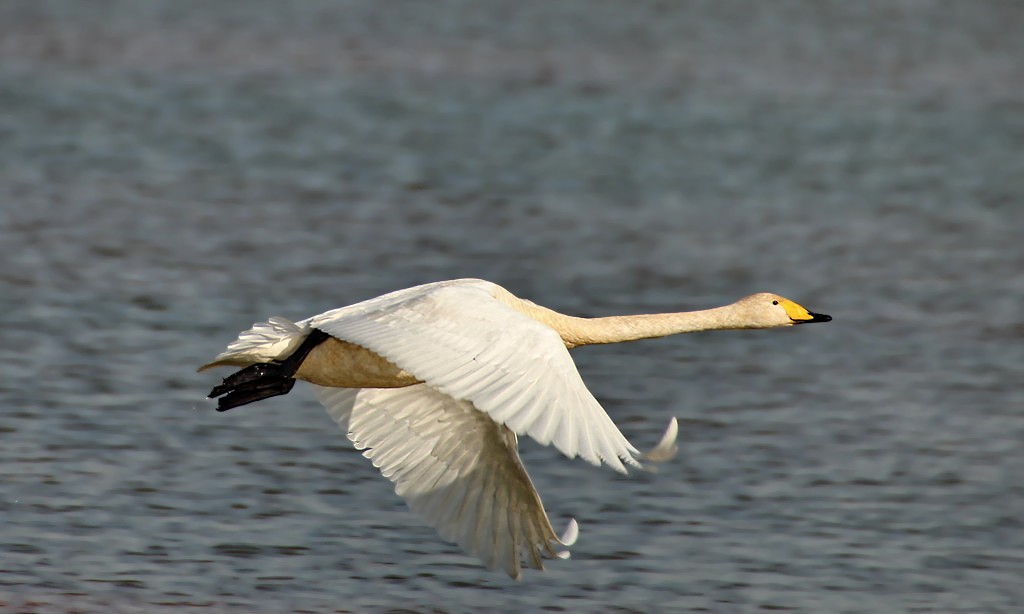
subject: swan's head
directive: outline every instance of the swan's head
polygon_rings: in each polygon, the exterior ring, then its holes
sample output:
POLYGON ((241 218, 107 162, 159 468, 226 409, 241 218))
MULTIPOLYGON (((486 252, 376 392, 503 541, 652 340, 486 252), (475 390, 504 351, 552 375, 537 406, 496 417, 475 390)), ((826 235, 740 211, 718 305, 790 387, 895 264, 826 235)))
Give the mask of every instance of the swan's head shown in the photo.
POLYGON ((778 295, 771 293, 758 293, 742 299, 736 303, 742 314, 743 319, 749 324, 748 328, 770 328, 817 322, 830 322, 832 316, 811 312, 797 303, 778 295))

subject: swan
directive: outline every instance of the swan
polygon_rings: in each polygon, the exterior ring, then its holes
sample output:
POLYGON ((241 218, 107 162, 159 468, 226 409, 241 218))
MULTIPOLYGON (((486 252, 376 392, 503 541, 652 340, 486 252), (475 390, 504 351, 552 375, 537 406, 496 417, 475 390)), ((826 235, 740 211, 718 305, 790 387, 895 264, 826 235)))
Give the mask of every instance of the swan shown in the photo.
POLYGON ((501 569, 518 581, 522 563, 543 570, 542 557, 567 558, 579 531, 574 518, 560 537, 556 533, 517 452, 517 435, 526 435, 565 454, 625 473, 627 466, 641 468, 644 462, 663 462, 674 456, 678 426, 674 417, 656 447, 642 454, 629 443, 584 384, 567 350, 578 346, 621 342, 706 330, 781 327, 832 320, 773 293, 756 293, 724 307, 690 312, 587 318, 570 317, 517 297, 497 284, 475 278, 426 284, 394 292, 296 322, 277 317, 253 325, 199 371, 220 366, 242 367, 210 392, 220 411, 289 392, 297 379, 312 383, 319 400, 353 443, 394 485, 397 494, 446 540, 454 542, 492 569, 501 569))

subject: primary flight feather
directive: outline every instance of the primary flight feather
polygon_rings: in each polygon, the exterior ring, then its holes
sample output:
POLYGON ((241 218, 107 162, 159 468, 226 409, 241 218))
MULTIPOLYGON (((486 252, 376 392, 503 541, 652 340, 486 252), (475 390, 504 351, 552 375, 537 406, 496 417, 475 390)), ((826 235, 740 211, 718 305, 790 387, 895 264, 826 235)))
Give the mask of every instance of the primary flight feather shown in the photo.
POLYGON ((541 557, 566 557, 577 530, 574 520, 561 538, 557 535, 517 454, 516 435, 526 435, 567 455, 625 472, 627 467, 668 460, 675 452, 676 423, 674 418, 659 445, 643 455, 628 442, 582 381, 567 350, 581 345, 618 342, 704 330, 735 328, 766 328, 831 320, 772 293, 755 294, 728 306, 703 311, 600 318, 574 318, 516 297, 495 283, 465 278, 401 290, 293 323, 280 317, 256 324, 201 370, 217 366, 244 367, 211 391, 221 411, 289 391, 297 378, 314 384, 319 399, 352 441, 395 486, 396 492, 443 537, 480 558, 490 568, 499 568, 518 579, 523 558, 528 566, 542 568, 541 557))

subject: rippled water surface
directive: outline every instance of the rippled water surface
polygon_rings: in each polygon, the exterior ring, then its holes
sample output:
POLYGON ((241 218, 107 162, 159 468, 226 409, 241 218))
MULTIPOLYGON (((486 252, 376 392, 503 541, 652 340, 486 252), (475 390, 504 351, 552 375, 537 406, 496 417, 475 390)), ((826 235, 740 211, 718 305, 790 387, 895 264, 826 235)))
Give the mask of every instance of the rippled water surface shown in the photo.
POLYGON ((0 491, 0 612, 29 612, 558 611, 1016 612, 1024 603, 1024 391, 1024 154, 1024 15, 1014 3, 472 3, 70 2, 0 4, 0 491), (718 332, 574 351, 583 378, 629 438, 641 448, 653 444, 669 415, 681 418, 681 454, 656 474, 616 475, 523 440, 521 454, 557 525, 574 515, 582 529, 572 557, 514 582, 481 566, 418 522, 300 384, 292 394, 219 415, 203 397, 219 375, 194 371, 253 321, 275 315, 299 318, 418 282, 480 276, 557 310, 587 316, 711 307, 759 290, 775 291, 834 317, 833 323, 787 330, 718 332))

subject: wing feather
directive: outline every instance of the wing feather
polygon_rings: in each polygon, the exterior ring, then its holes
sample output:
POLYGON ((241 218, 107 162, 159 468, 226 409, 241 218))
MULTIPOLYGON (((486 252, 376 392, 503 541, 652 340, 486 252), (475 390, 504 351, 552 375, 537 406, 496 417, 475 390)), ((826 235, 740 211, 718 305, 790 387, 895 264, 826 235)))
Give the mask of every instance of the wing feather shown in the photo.
POLYGON ((495 285, 481 280, 459 280, 411 288, 301 321, 302 326, 318 328, 338 338, 368 348, 429 385, 457 400, 466 401, 518 434, 530 436, 542 444, 554 444, 566 457, 580 456, 594 464, 604 463, 624 473, 625 464, 639 466, 637 450, 628 442, 584 384, 561 338, 553 329, 517 311, 495 298, 495 285))
POLYGON ((356 400, 359 389, 333 388, 314 386, 318 399, 324 406, 331 417, 344 432, 348 432, 350 416, 356 400))
POLYGON ((519 458, 514 434, 465 401, 457 401, 423 383, 404 388, 347 390, 348 394, 337 394, 339 389, 314 387, 333 418, 347 425, 349 438, 395 485, 396 492, 445 539, 453 541, 482 560, 489 568, 500 568, 518 579, 522 562, 542 569, 541 558, 561 554, 554 549, 562 545, 519 458))

